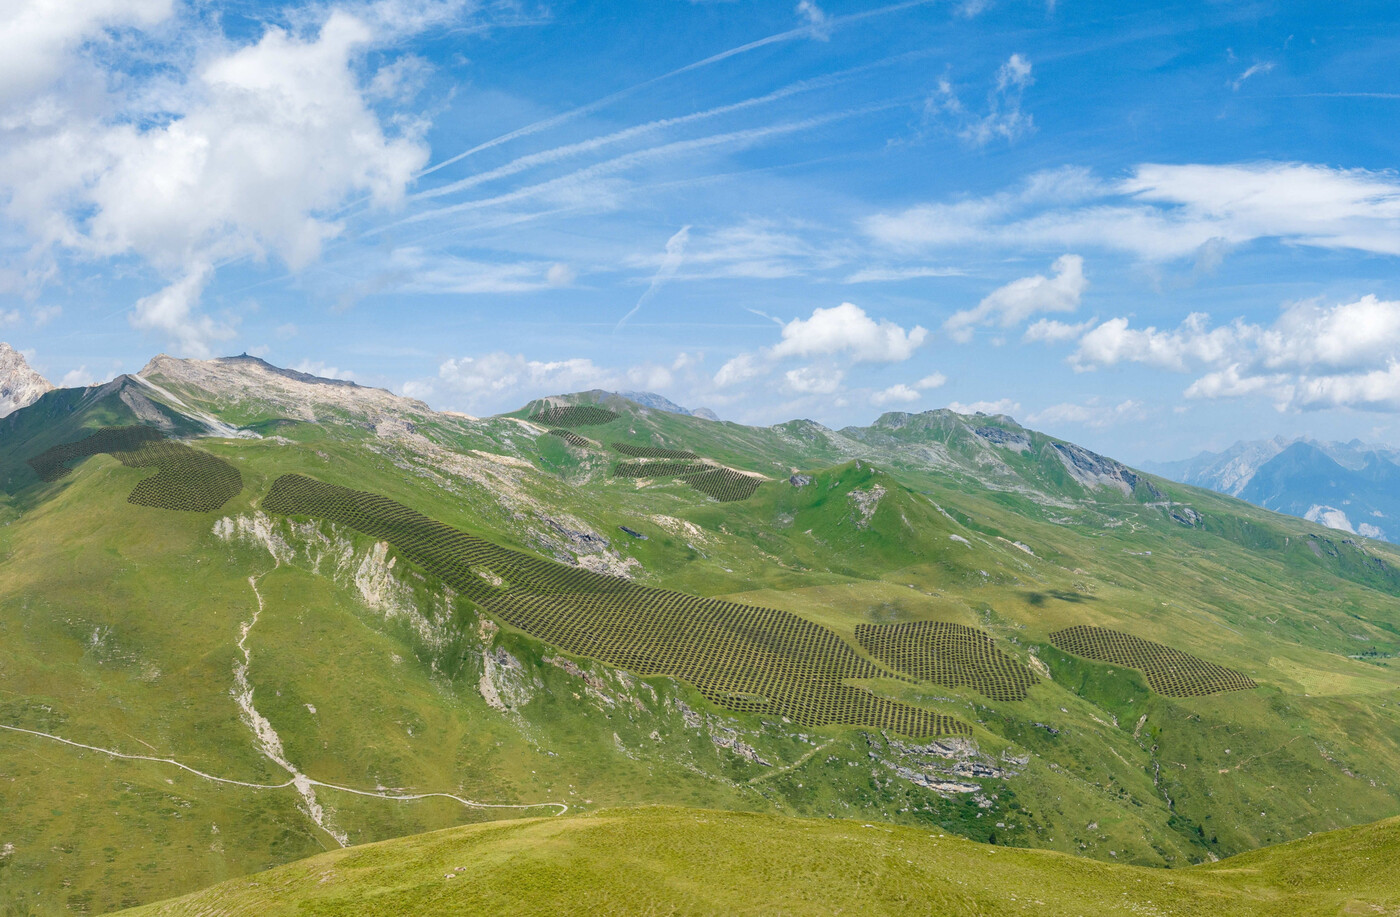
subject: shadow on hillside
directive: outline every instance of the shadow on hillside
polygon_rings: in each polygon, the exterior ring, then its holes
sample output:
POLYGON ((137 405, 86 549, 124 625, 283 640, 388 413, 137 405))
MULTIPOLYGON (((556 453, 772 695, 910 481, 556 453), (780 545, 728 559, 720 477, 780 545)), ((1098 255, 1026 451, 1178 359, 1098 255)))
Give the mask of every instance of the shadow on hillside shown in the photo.
POLYGON ((1080 604, 1099 600, 1095 596, 1066 590, 1055 589, 1043 591, 1034 591, 1026 593, 1026 601, 1033 606, 1043 606, 1048 598, 1070 603, 1080 604))

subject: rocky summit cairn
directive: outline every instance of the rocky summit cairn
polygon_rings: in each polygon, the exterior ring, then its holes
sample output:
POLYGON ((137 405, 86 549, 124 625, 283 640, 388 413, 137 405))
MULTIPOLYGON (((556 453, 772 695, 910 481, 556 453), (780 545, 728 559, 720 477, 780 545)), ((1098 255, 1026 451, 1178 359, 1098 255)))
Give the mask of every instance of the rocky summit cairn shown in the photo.
POLYGON ((0 418, 5 416, 36 401, 39 397, 55 387, 29 366, 23 355, 6 343, 0 341, 0 418))

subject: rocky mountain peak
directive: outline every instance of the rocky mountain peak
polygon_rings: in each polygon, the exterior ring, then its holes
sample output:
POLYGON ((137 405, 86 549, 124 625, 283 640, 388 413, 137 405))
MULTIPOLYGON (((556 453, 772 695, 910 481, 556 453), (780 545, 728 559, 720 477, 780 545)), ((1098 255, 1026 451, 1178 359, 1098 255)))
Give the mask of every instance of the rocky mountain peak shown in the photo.
POLYGON ((173 398, 177 407, 186 407, 180 399, 192 399, 206 409, 221 409, 234 405, 259 406, 285 418, 308 421, 345 415, 371 418, 383 416, 428 415, 432 410, 422 402, 397 395, 385 389, 363 386, 348 380, 328 378, 276 366, 249 354, 205 360, 183 359, 162 354, 153 358, 137 375, 140 380, 173 398))
POLYGON ((22 354, 6 343, 0 341, 0 418, 5 416, 36 401, 41 396, 55 387, 30 367, 22 354))

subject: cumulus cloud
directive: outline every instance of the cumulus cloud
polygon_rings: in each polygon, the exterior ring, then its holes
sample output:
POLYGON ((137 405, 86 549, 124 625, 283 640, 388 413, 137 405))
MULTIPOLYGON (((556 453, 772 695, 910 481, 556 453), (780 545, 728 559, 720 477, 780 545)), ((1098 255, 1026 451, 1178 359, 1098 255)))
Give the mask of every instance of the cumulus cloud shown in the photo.
POLYGON ((1027 342, 1040 342, 1048 344, 1062 343, 1078 338, 1094 324, 1093 320, 1072 324, 1050 319, 1041 319, 1028 326, 1023 336, 1023 340, 1027 342))
POLYGON ((841 370, 814 366, 806 366, 787 371, 784 375, 787 387, 790 391, 800 394, 832 394, 840 389, 844 374, 841 370))
MULTIPOLYGON (((379 40, 372 24, 394 12, 382 3, 368 6, 364 17, 333 9, 304 34, 271 27, 249 45, 229 47, 211 42, 212 51, 163 63, 181 71, 176 80, 148 75, 162 68, 150 66, 112 81, 129 87, 125 93, 109 93, 97 107, 30 87, 27 95, 15 96, 14 81, 0 75, 11 96, 0 126, 0 196, 7 219, 28 231, 34 252, 72 251, 84 256, 135 256, 166 278, 167 289, 142 299, 131 316, 134 326, 162 333, 184 352, 202 353, 228 329, 198 314, 198 301, 215 264, 236 257, 277 258, 296 270, 308 265, 343 227, 328 215, 351 195, 365 195, 376 206, 399 203, 413 174, 426 162, 427 148, 417 136, 392 136, 368 102, 371 89, 358 73, 364 53, 379 40)), ((73 48, 93 29, 122 24, 139 27, 169 16, 169 2, 105 3, 83 0, 85 31, 52 36, 44 47, 73 48)), ((49 0, 24 0, 18 20, 44 15, 49 0)), ((67 14, 48 10, 48 19, 64 20, 67 14)), ((16 30, 12 21, 0 23, 9 35, 16 30)))
POLYGON ((919 325, 907 330, 888 320, 875 321, 861 308, 850 302, 831 308, 816 308, 808 319, 793 319, 782 327, 782 341, 769 350, 770 356, 777 359, 793 356, 844 354, 857 362, 899 362, 908 359, 927 337, 927 330, 919 325))
POLYGON ((1221 362, 1236 351, 1242 339, 1251 333, 1248 326, 1240 322, 1232 326, 1210 328, 1208 313, 1191 313, 1177 329, 1160 330, 1152 326, 1140 329, 1131 328, 1129 319, 1122 317, 1107 320, 1085 334, 1069 360, 1075 369, 1082 371, 1129 362, 1141 363, 1165 369, 1184 371, 1192 364, 1221 362))
POLYGON ((908 403, 916 401, 923 397, 923 392, 939 387, 946 383, 946 377, 940 373, 933 373, 912 384, 900 383, 875 392, 870 397, 871 404, 878 407, 899 403, 908 403))
POLYGON ((869 217, 862 226, 874 241, 902 253, 989 246, 1041 249, 1093 247, 1127 253, 1152 262, 1194 257, 1209 262, 1227 249, 1265 238, 1324 249, 1348 249, 1390 255, 1400 254, 1400 180, 1392 173, 1287 162, 1255 162, 1223 165, 1138 165, 1128 177, 1114 181, 1100 179, 1084 169, 1064 169, 1035 174, 1017 187, 982 198, 922 205, 869 217))
POLYGON ((1015 280, 993 291, 974 308, 956 313, 945 322, 944 328, 955 341, 968 342, 975 326, 992 325, 1008 328, 1018 325, 1033 315, 1045 312, 1070 312, 1077 309, 1088 282, 1083 271, 1083 257, 1073 254, 1067 254, 1058 258, 1052 265, 1053 276, 1036 275, 1015 280))
POLYGON ((1107 320, 1085 334, 1069 360, 1080 371, 1132 362, 1179 372, 1197 371, 1202 373, 1185 391, 1189 398, 1219 398, 1258 395, 1272 398, 1281 408, 1308 409, 1347 407, 1389 411, 1400 411, 1400 301, 1388 301, 1369 295, 1352 302, 1332 305, 1311 301, 1288 305, 1271 325, 1261 325, 1238 319, 1226 325, 1212 327, 1208 314, 1192 313, 1176 329, 1134 328, 1126 317, 1107 320))
POLYGON ((717 387, 724 388, 744 383, 763 376, 769 371, 769 367, 760 361, 754 353, 742 353, 723 364, 716 374, 713 381, 717 387))
POLYGON ((44 89, 57 79, 69 65, 74 51, 85 42, 102 38, 108 30, 125 27, 151 27, 169 18, 173 10, 173 0, 8 0, 0 8, 0 78, 0 106, 44 89))
POLYGON ((195 264, 184 276, 158 291, 138 300, 131 315, 131 323, 139 329, 158 331, 172 341, 179 352, 198 357, 209 357, 211 342, 229 339, 235 331, 227 325, 219 323, 208 316, 196 314, 196 306, 213 272, 211 264, 195 264))
MULTIPOLYGON (((773 346, 738 354, 723 365, 713 378, 714 387, 723 389, 749 382, 772 373, 782 361, 797 358, 826 357, 821 363, 787 370, 783 376, 786 390, 800 394, 830 394, 840 390, 846 371, 841 364, 892 363, 908 360, 927 338, 927 330, 919 325, 907 330, 892 321, 873 319, 861 308, 850 302, 831 308, 815 308, 810 316, 785 322, 773 319, 781 328, 779 341, 773 346)), ((920 383, 929 382, 943 377, 933 374, 920 383)))
POLYGON ((65 373, 59 380, 57 387, 62 388, 68 388, 89 387, 97 384, 100 380, 92 373, 88 369, 85 364, 65 373))

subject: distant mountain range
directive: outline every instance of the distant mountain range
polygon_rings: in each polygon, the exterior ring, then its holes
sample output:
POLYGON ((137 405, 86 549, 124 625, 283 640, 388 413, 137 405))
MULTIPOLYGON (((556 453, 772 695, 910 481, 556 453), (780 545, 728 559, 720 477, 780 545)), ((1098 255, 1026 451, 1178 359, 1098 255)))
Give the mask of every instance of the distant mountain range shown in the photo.
POLYGON ((1193 458, 1174 462, 1144 463, 1145 469, 1180 482, 1206 487, 1276 511, 1294 515, 1336 529, 1396 543, 1400 538, 1400 481, 1400 449, 1353 440, 1345 443, 1276 437, 1270 440, 1240 442, 1220 453, 1204 452, 1193 458))
POLYGON ((693 416, 708 420, 716 421, 720 419, 712 410, 703 407, 692 410, 683 407, 663 396, 652 392, 623 391, 613 393, 646 407, 686 416, 693 416))

